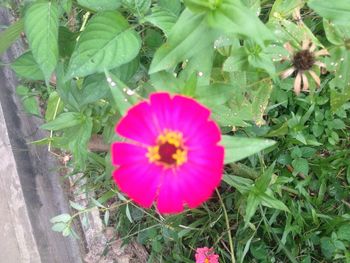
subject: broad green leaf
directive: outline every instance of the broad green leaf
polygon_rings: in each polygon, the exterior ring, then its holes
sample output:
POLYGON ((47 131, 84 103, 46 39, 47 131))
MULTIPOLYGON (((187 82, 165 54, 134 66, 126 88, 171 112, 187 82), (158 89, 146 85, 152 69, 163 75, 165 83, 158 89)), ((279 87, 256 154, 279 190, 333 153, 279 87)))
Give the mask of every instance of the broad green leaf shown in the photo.
POLYGON ((109 86, 106 80, 106 78, 104 74, 95 74, 85 78, 84 81, 82 88, 78 90, 79 94, 76 99, 77 99, 78 104, 81 106, 86 105, 90 103, 93 103, 103 98, 108 97, 109 93, 109 86))
POLYGON ((111 73, 117 77, 122 81, 124 82, 128 82, 135 74, 138 70, 140 66, 140 59, 138 56, 131 61, 121 66, 111 70, 111 73))
POLYGON ((167 10, 171 12, 177 16, 178 16, 181 10, 181 4, 180 0, 158 0, 158 5, 162 8, 167 10))
POLYGON ((272 208, 288 212, 290 212, 290 211, 286 205, 281 201, 272 196, 269 195, 265 193, 261 193, 260 195, 259 193, 259 199, 261 200, 262 204, 263 205, 272 208))
POLYGON ((45 119, 47 122, 51 121, 63 111, 64 107, 64 105, 57 92, 55 91, 54 91, 50 93, 45 114, 45 119))
POLYGON ((294 169, 293 173, 296 174, 300 173, 306 176, 308 175, 309 169, 309 165, 307 160, 302 158, 298 158, 298 159, 293 160, 292 165, 294 169))
POLYGON ((244 127, 251 126, 243 120, 247 119, 243 117, 242 116, 225 105, 210 105, 210 107, 212 111, 212 118, 221 126, 226 126, 233 127, 237 126, 244 127))
POLYGON ((231 85, 226 84, 222 84, 216 83, 218 84, 213 84, 206 86, 198 86, 196 94, 197 94, 196 98, 202 103, 210 107, 214 105, 222 105, 226 103, 230 98, 234 92, 234 90, 231 85))
POLYGON ((97 72, 103 72, 127 63, 136 57, 139 52, 141 45, 141 41, 139 35, 129 25, 123 16, 117 11, 107 11, 96 14, 88 23, 85 29, 81 35, 70 61, 66 78, 69 79, 76 75, 82 77, 97 72))
POLYGON ((242 47, 233 51, 233 55, 232 55, 226 59, 223 65, 223 71, 230 72, 242 71, 247 69, 249 65, 248 60, 248 56, 242 47))
POLYGON ((51 229, 56 232, 61 232, 65 229, 67 228, 67 224, 62 222, 58 222, 60 223, 55 223, 52 227, 51 229))
POLYGON ((253 93, 252 106, 252 110, 253 118, 256 124, 260 126, 260 125, 264 124, 264 120, 263 117, 266 113, 266 111, 268 104, 273 88, 273 86, 270 80, 266 80, 261 82, 258 89, 256 93, 253 93))
POLYGON ((58 39, 59 47, 59 53, 60 57, 66 58, 70 58, 75 48, 76 42, 78 35, 79 34, 71 32, 68 28, 62 26, 60 27, 59 28, 59 35, 58 39))
POLYGON ((346 103, 350 98, 350 50, 348 50, 344 47, 336 47, 330 51, 331 55, 327 62, 327 69, 334 71, 335 78, 328 84, 331 88, 331 106, 333 113, 340 109, 344 103, 346 103), (340 89, 340 92, 336 91, 340 89))
POLYGON ((16 87, 16 94, 22 97, 28 95, 30 93, 30 89, 28 87, 21 85, 20 85, 16 87))
POLYGON ((331 21, 332 22, 343 24, 348 24, 350 21, 350 1, 346 0, 327 1, 321 0, 309 0, 307 3, 310 8, 312 9, 321 16, 331 21))
POLYGON ((16 73, 19 76, 27 79, 34 80, 44 80, 45 78, 43 73, 38 64, 35 60, 32 53, 29 51, 25 53, 24 53, 13 62, 12 61, 11 67, 16 73))
POLYGON ((192 11, 198 13, 202 12, 206 12, 214 10, 220 7, 222 0, 184 0, 185 5, 192 11))
POLYGON ((86 169, 88 155, 88 151, 87 146, 91 136, 93 126, 93 122, 91 117, 85 117, 80 121, 79 125, 69 129, 66 131, 65 135, 68 140, 68 145, 71 152, 73 153, 75 164, 77 167, 83 170, 86 169))
POLYGON ((81 211, 86 210, 84 209, 86 208, 81 205, 75 202, 71 201, 69 201, 71 207, 79 211, 81 211))
POLYGON ((192 13, 188 10, 185 10, 182 14, 179 19, 173 27, 169 35, 169 37, 166 43, 158 49, 152 61, 149 73, 152 74, 162 70, 169 69, 175 67, 179 62, 184 61, 201 52, 204 56, 207 49, 212 47, 217 33, 213 30, 209 28, 205 20, 205 16, 201 14, 197 15, 192 13))
POLYGON ((177 78, 172 74, 168 72, 163 71, 151 75, 151 79, 150 81, 153 87, 158 91, 166 91, 174 93, 178 93, 183 89, 184 83, 183 81, 177 78))
POLYGON ((167 37, 170 33, 177 20, 177 16, 173 13, 167 10, 157 6, 152 8, 152 13, 144 18, 145 20, 146 21, 161 29, 164 33, 167 37))
POLYGON ((106 78, 110 80, 109 82, 109 86, 116 109, 118 110, 121 115, 124 115, 131 106, 133 105, 131 100, 130 99, 136 94, 131 90, 131 95, 127 95, 127 93, 129 89, 121 80, 111 73, 110 72, 106 72, 105 74, 106 78))
POLYGON ((55 70, 58 60, 58 33, 59 21, 58 6, 53 2, 36 2, 27 9, 25 15, 25 31, 31 50, 36 61, 44 74, 47 84, 51 76, 52 72, 55 70))
POLYGON ((247 225, 250 221, 251 217, 252 218, 256 211, 260 203, 260 201, 259 197, 254 194, 254 192, 252 192, 248 195, 246 208, 245 210, 244 221, 246 224, 247 225))
POLYGON ((281 18, 285 19, 292 15, 293 11, 297 8, 302 8, 304 4, 304 0, 275 0, 274 3, 270 12, 270 19, 273 18, 281 18))
POLYGON ((221 143, 225 148, 225 163, 231 163, 236 162, 249 156, 257 153, 275 144, 277 142, 270 140, 264 139, 250 138, 238 137, 223 135, 221 143))
POLYGON ((99 11, 116 10, 121 4, 122 0, 77 0, 78 4, 91 10, 95 11, 99 11))
POLYGON ((253 188, 254 183, 255 182, 250 179, 238 176, 225 174, 223 178, 223 182, 224 180, 228 185, 232 186, 238 190, 241 194, 244 194, 248 192, 253 188))
POLYGON ((338 237, 341 241, 342 240, 350 241, 350 225, 348 224, 344 225, 342 225, 338 230, 338 237))
POLYGON ((70 221, 71 220, 71 216, 69 214, 63 213, 65 214, 61 214, 52 218, 51 218, 50 222, 53 223, 57 223, 62 222, 66 223, 70 221))
POLYGON ((343 42, 347 39, 350 39, 350 26, 348 25, 337 25, 333 23, 330 23, 328 20, 324 19, 323 20, 323 25, 325 32, 327 38, 329 42, 333 43, 332 44, 340 46, 346 44, 343 42))
POLYGON ((210 25, 223 31, 229 34, 236 34, 247 37, 255 41, 259 45, 263 46, 265 41, 271 40, 275 39, 273 35, 270 31, 249 8, 244 5, 238 0, 222 0, 221 5, 217 8, 209 13, 207 19, 210 25))
POLYGON ((8 27, 7 29, 0 33, 0 55, 3 54, 20 35, 21 32, 23 32, 24 26, 23 20, 21 19, 20 19, 8 27))
POLYGON ((23 106, 25 111, 30 114, 37 115, 35 116, 40 116, 39 107, 38 102, 35 96, 30 96, 22 99, 23 106))
POLYGON ((208 49, 204 57, 202 53, 198 53, 195 55, 190 59, 185 61, 183 65, 183 70, 180 72, 179 77, 180 79, 185 81, 189 79, 190 78, 192 74, 196 73, 198 75, 197 82, 198 86, 206 86, 210 84, 212 77, 211 79, 213 65, 214 55, 214 49, 208 49))
POLYGON ((142 16, 147 13, 151 5, 151 0, 122 0, 124 6, 128 8, 134 15, 139 17, 142 16))
POLYGON ((47 130, 51 130, 55 131, 76 126, 82 123, 82 117, 80 113, 74 112, 67 112, 59 115, 56 119, 49 122, 41 126, 41 128, 47 130))

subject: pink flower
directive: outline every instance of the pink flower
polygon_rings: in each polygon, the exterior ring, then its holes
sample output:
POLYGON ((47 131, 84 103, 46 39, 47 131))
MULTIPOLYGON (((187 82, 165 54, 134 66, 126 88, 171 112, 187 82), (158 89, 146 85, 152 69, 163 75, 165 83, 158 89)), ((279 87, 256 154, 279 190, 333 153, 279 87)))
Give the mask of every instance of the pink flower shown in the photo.
POLYGON ((197 248, 195 256, 196 262, 197 263, 219 263, 219 255, 215 254, 213 248, 209 248, 206 247, 202 248, 197 248))
POLYGON ((143 101, 132 107, 116 126, 116 132, 127 139, 126 142, 115 142, 112 146, 112 162, 117 168, 113 174, 114 179, 121 190, 142 207, 149 208, 155 202, 160 213, 178 213, 184 210, 184 204, 191 208, 197 207, 209 198, 220 183, 223 170, 224 147, 217 145, 221 139, 221 134, 217 125, 209 119, 210 111, 193 99, 178 95, 172 97, 167 93, 155 93, 150 96, 150 101, 143 101))

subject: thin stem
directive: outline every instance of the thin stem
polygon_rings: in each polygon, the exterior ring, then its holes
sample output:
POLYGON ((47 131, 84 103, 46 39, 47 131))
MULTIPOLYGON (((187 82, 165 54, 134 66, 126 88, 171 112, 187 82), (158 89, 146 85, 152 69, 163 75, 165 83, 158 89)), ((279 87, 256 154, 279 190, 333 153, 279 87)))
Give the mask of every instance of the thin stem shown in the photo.
POLYGON ((237 262, 235 261, 234 250, 233 241, 230 228, 229 220, 226 208, 224 204, 221 196, 217 188, 216 187, 216 192, 219 198, 221 206, 222 206, 225 218, 228 235, 230 248, 231 262, 233 263, 237 262))

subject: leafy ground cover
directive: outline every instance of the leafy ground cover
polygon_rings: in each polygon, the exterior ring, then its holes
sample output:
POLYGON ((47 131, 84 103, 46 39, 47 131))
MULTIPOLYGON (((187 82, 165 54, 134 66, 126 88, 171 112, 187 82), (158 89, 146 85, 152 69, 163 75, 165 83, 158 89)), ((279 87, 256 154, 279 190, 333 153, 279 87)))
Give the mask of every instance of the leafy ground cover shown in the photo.
POLYGON ((196 249, 202 247, 213 247, 221 262, 350 262, 350 159, 349 115, 350 83, 350 5, 348 0, 327 1, 319 0, 157 0, 116 0, 112 1, 78 0, 24 1, 19 7, 10 2, 2 4, 11 8, 20 18, 0 34, 0 52, 4 51, 24 32, 29 46, 27 51, 9 65, 23 81, 16 91, 22 99, 27 112, 44 119, 46 123, 41 128, 49 131, 49 136, 35 143, 48 145, 49 151, 59 156, 66 166, 73 168, 72 174, 83 172, 85 181, 84 190, 96 192, 97 198, 86 208, 70 202, 77 213, 60 215, 53 219, 53 230, 68 235, 76 235, 71 227, 72 221, 93 207, 99 207, 104 223, 115 228, 125 242, 135 238, 149 250, 149 262, 194 262, 196 249), (134 104, 149 97, 153 92, 167 92, 191 97, 210 109, 212 117, 220 127, 222 135, 221 145, 225 146, 225 167, 222 182, 210 199, 201 206, 175 215, 162 215, 154 208, 146 209, 137 205, 118 189, 111 177, 114 168, 111 163, 110 143, 123 140, 113 132, 116 124, 134 104))

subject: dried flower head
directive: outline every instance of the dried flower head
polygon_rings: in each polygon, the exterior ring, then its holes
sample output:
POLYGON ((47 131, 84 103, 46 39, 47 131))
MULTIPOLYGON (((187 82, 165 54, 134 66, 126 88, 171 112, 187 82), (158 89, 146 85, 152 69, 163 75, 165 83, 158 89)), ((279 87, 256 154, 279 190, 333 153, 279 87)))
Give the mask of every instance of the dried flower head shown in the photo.
POLYGON ((324 73, 326 66, 323 62, 317 60, 318 57, 323 56, 330 55, 326 49, 323 49, 316 51, 316 45, 308 39, 303 41, 300 50, 295 50, 288 41, 284 46, 288 52, 290 56, 285 59, 291 62, 292 66, 281 73, 281 78, 284 79, 290 76, 296 71, 296 75, 294 83, 294 92, 298 95, 301 90, 306 91, 309 89, 309 83, 307 75, 304 73, 308 73, 315 82, 319 88, 320 84, 320 79, 313 69, 314 66, 318 66, 321 70, 321 73, 324 73))

